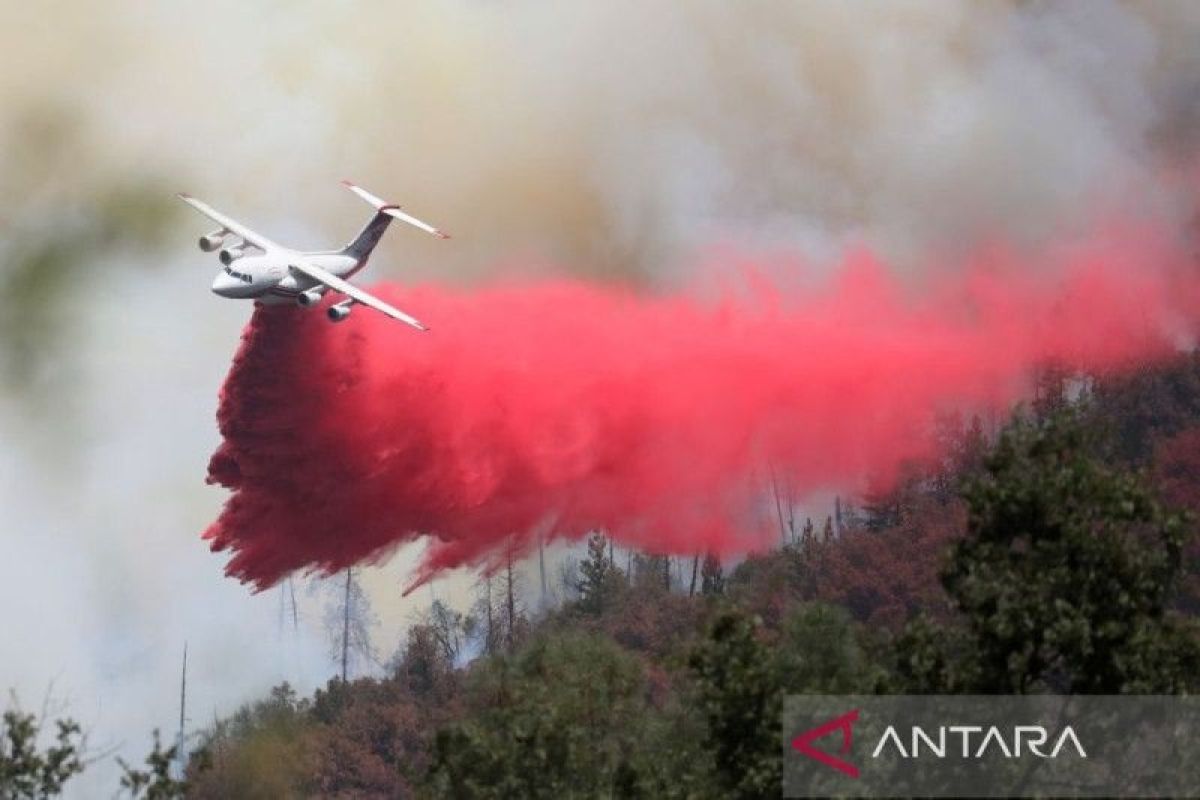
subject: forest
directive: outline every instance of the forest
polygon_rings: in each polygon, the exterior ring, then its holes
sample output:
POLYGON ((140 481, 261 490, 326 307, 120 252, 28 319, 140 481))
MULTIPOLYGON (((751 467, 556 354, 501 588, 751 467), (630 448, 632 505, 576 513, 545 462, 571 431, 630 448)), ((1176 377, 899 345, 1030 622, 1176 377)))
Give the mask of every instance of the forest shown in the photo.
MULTIPOLYGON (((1200 487, 1200 352, 1120 376, 1083 379, 1049 367, 1041 371, 1034 398, 1002 425, 950 414, 935 421, 943 457, 936 463, 909 465, 897 485, 838 504, 837 514, 819 520, 801 516, 775 492, 780 546, 729 565, 706 553, 687 558, 618 551, 602 531, 589 535, 584 556, 558 570, 568 600, 549 610, 529 610, 512 563, 479 582, 479 600, 467 615, 436 601, 398 644, 382 678, 346 675, 345 655, 357 642, 346 605, 341 674, 307 698, 285 683, 189 738, 185 771, 175 769, 177 749, 158 740, 143 764, 122 764, 121 790, 133 797, 257 798, 300 797, 779 797, 781 698, 790 693, 1192 693, 1200 676, 1200 546, 1193 534, 1200 487)), ((2 718, 0 797, 53 797, 86 766, 77 720, 44 720, 11 708, 2 718)), ((346 574, 347 604, 357 588, 346 574)))

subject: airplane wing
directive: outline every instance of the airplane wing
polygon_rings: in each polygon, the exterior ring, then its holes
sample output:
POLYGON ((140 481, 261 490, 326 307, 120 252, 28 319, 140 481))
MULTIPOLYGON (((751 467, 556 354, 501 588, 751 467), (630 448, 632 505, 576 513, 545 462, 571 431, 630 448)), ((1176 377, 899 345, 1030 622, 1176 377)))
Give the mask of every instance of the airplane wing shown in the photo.
POLYGON ((421 331, 429 330, 420 321, 386 303, 347 281, 319 267, 293 257, 289 262, 290 267, 300 273, 328 287, 349 297, 358 303, 372 308, 392 318, 405 323, 421 331))
POLYGON ((232 234, 238 236, 246 242, 264 251, 280 250, 285 249, 263 236, 254 232, 240 223, 224 215, 205 203, 185 193, 178 193, 179 198, 221 226, 232 234))

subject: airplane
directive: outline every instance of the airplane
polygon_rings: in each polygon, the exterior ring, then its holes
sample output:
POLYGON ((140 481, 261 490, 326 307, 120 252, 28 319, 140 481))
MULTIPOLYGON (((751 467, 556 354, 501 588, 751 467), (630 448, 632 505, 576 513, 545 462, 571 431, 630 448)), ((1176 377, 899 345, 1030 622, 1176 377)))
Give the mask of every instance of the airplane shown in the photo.
POLYGON ((375 208, 376 212, 356 238, 340 250, 301 252, 286 248, 257 233, 186 193, 177 196, 222 227, 199 238, 199 248, 205 252, 217 251, 223 269, 213 282, 212 291, 221 297, 252 300, 270 305, 294 302, 304 308, 318 304, 325 293, 331 290, 347 298, 328 307, 327 314, 333 323, 346 320, 354 304, 361 304, 422 331, 429 330, 420 321, 348 282, 349 278, 362 269, 392 220, 398 219, 442 239, 450 238, 446 233, 402 211, 400 207, 386 202, 349 181, 341 181, 349 190, 375 208))

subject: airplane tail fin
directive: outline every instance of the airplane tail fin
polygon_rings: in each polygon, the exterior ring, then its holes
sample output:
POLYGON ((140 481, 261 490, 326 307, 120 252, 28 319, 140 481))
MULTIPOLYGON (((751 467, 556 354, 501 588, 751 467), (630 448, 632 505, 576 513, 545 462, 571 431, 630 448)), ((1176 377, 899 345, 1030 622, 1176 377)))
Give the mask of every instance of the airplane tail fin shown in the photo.
POLYGON ((345 248, 344 253, 362 258, 371 252, 379 241, 392 219, 398 219, 442 239, 448 239, 449 235, 430 225, 402 211, 399 205, 390 204, 349 181, 343 180, 342 184, 374 208, 377 212, 356 238, 345 248))

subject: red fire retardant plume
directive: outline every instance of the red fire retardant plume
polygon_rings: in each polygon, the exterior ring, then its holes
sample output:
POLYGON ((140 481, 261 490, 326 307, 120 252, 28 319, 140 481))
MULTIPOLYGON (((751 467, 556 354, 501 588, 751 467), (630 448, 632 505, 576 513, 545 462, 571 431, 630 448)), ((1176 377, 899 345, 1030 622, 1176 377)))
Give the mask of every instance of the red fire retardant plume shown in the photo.
POLYGON ((765 289, 710 304, 683 296, 653 296, 567 280, 464 290, 379 284, 372 289, 432 326, 424 335, 360 306, 344 324, 331 325, 320 310, 257 307, 222 393, 218 418, 224 441, 210 462, 209 480, 233 490, 224 511, 205 534, 214 548, 232 551, 227 573, 262 589, 298 568, 328 571, 387 555, 396 545, 428 535, 431 542, 413 585, 455 565, 492 564, 503 547, 523 547, 538 526, 566 538, 603 528, 623 544, 654 552, 727 554, 763 545, 769 475, 782 476, 796 493, 884 479, 906 460, 934 455, 929 423, 937 410, 1005 408, 1026 390, 1031 369, 1048 358, 1098 372, 1166 355, 1195 329, 1198 285, 1179 253, 1149 236, 1112 237, 1034 265, 994 256, 916 294, 900 286, 867 253, 853 256, 822 288, 780 293, 765 289))

